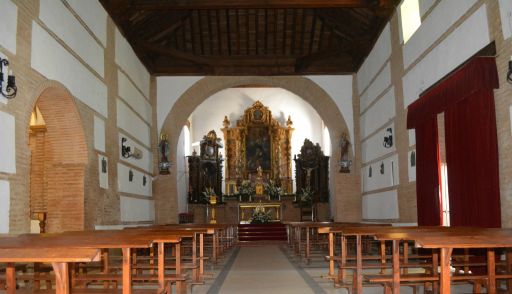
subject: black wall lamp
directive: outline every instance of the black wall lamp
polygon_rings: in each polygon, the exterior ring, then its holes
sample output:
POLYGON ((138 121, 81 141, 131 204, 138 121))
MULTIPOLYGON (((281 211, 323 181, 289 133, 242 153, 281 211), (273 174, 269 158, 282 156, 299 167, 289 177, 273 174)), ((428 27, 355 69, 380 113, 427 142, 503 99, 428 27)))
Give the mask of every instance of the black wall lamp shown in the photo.
POLYGON ((13 74, 12 75, 12 70, 9 70, 9 60, 0 58, 0 92, 5 98, 10 99, 14 98, 16 96, 17 92, 17 88, 15 82, 15 78, 13 74), (4 82, 7 82, 7 84, 4 92, 4 85, 3 87, 4 82))
POLYGON ((132 158, 138 159, 142 158, 142 152, 138 149, 134 147, 134 150, 132 151, 130 146, 126 145, 127 139, 128 138, 123 137, 121 140, 121 154, 123 158, 129 158, 134 157, 132 158))
POLYGON ((383 146, 386 148, 391 148, 393 145, 393 141, 392 128, 387 128, 386 133, 387 131, 387 135, 384 137, 383 146))
POLYGON ((511 59, 508 64, 507 81, 512 84, 512 56, 511 59))

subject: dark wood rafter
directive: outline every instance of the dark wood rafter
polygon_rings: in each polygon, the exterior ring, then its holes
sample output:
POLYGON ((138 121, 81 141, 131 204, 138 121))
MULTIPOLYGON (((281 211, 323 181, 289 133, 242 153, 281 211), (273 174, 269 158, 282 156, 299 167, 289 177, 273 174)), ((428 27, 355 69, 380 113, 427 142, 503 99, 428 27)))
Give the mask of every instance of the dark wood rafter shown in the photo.
MULTIPOLYGON (((365 8, 388 7, 391 1, 383 0, 317 0, 313 1, 309 0, 246 0, 242 1, 238 0, 225 0, 221 1, 213 0, 129 0, 129 6, 136 9, 146 10, 185 9, 221 9, 234 7, 238 7, 247 9, 256 8, 266 8, 270 9, 285 8, 316 8, 320 7, 329 8, 353 8, 358 7, 365 8)), ((118 0, 103 0, 104 3, 119 2, 118 0)))
POLYGON ((231 10, 228 9, 224 10, 226 25, 227 31, 226 29, 227 35, 228 54, 228 55, 232 55, 232 50, 231 31, 231 24, 230 19, 231 19, 230 15, 230 11, 231 10))
POLYGON ((389 20, 399 0, 248 0, 241 1, 187 0, 100 0, 132 47, 137 55, 146 66, 150 72, 160 75, 166 74, 231 75, 243 75, 254 74, 269 75, 351 73, 356 72, 373 46, 380 32, 389 20))

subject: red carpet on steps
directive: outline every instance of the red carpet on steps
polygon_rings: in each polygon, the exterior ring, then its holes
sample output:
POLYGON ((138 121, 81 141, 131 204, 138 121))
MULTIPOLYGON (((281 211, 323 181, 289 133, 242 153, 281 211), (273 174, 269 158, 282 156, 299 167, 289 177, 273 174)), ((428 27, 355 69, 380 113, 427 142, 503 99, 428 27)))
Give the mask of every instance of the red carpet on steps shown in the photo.
POLYGON ((286 241, 287 239, 286 226, 280 223, 272 223, 268 224, 238 224, 238 231, 239 241, 260 241, 265 240, 286 241))

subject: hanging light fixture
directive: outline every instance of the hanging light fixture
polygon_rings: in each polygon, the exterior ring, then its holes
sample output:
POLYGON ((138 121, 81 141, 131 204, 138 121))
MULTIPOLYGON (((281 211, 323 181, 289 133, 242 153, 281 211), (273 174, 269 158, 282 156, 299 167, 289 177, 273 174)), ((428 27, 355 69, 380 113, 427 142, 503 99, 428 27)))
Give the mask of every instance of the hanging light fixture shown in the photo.
POLYGON ((17 88, 15 82, 15 78, 13 74, 12 75, 12 70, 9 70, 9 60, 0 58, 0 92, 5 98, 10 99, 14 98, 16 96, 17 92, 17 88), (4 82, 8 83, 4 87, 4 82))

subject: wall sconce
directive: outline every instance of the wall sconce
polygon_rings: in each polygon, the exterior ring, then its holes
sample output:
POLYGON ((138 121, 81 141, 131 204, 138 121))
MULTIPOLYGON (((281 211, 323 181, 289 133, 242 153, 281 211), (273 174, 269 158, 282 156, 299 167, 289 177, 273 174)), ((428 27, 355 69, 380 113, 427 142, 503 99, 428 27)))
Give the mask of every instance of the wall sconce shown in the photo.
POLYGON ((380 169, 380 173, 383 174, 384 174, 384 164, 385 163, 381 162, 380 169))
POLYGON ((123 137, 121 141, 121 153, 123 158, 129 158, 134 157, 132 158, 138 159, 142 158, 142 152, 138 149, 134 147, 133 149, 134 149, 132 153, 131 148, 131 147, 124 144, 127 142, 127 138, 123 137))
POLYGON ((132 170, 130 168, 129 173, 129 182, 132 182, 133 181, 133 177, 134 175, 132 170))
POLYGON ((393 139, 392 132, 392 128, 387 128, 386 133, 387 131, 387 136, 384 137, 383 146, 386 148, 391 148, 393 145, 393 139))
POLYGON ((12 70, 9 70, 9 63, 7 59, 4 59, 0 58, 0 92, 5 98, 10 99, 14 98, 16 96, 17 92, 17 88, 15 82, 15 78, 13 74, 12 75, 12 70), (4 87, 3 82, 7 82, 4 92, 4 87), (4 78, 6 77, 7 79, 4 78))
POLYGON ((508 64, 507 80, 511 85, 512 83, 512 57, 511 55, 511 59, 508 64))

